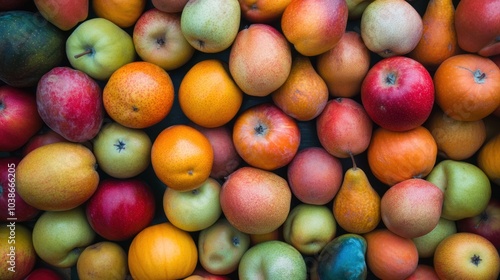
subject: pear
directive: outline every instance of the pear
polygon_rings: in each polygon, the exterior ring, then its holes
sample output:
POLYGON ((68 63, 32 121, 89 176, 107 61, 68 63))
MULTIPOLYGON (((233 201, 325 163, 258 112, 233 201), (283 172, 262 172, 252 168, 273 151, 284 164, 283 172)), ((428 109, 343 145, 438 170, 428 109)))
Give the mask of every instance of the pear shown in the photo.
POLYGON ((333 210, 334 216, 339 226, 350 233, 361 234, 369 232, 375 229, 381 220, 380 204, 381 200, 380 196, 377 192, 371 185, 364 171, 357 167, 353 156, 351 153, 351 159, 354 166, 347 170, 344 176, 343 182, 338 192, 334 198, 333 205, 333 210))
POLYGON ((241 10, 238 0, 189 0, 182 9, 181 18, 181 30, 184 36, 191 45, 196 49, 205 53, 215 53, 220 52, 228 48, 233 42, 239 30, 241 15, 241 10))

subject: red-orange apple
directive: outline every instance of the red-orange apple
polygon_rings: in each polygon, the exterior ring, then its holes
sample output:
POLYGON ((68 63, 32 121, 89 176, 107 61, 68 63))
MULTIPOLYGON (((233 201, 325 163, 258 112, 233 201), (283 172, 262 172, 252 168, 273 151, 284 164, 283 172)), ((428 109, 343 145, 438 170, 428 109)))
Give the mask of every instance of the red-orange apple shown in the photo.
POLYGON ((11 221, 9 222, 0 224, 0 235, 2 239, 0 243, 0 279, 22 279, 29 274, 34 267, 37 260, 37 255, 33 246, 32 235, 32 231, 24 224, 11 221))
POLYGON ((424 66, 415 60, 404 56, 396 56, 383 59, 375 64, 368 72, 362 83, 361 90, 361 101, 367 113, 374 122, 383 128, 394 131, 407 131, 422 125, 428 118, 432 110, 434 103, 434 84, 431 76, 424 66))
POLYGON ((294 119, 285 113, 275 105, 271 103, 264 103, 253 106, 247 109, 238 116, 233 127, 233 141, 236 150, 243 160, 251 166, 267 170, 275 170, 284 166, 291 162, 298 150, 300 143, 301 135, 298 125, 294 119))
POLYGON ((371 138, 373 125, 372 121, 361 104, 351 98, 336 98, 329 101, 325 108, 316 120, 317 135, 321 144, 329 153, 338 158, 347 158, 351 155, 357 155, 363 152, 368 148, 371 138))
POLYGON ((292 0, 239 0, 243 17, 251 22, 258 23, 269 23, 279 19, 287 6, 292 0))
POLYGON ((296 198, 304 203, 318 205, 322 205, 326 204, 333 199, 342 184, 343 172, 341 161, 327 152, 324 148, 311 146, 300 150, 292 160, 287 168, 287 179, 291 189, 296 198))
POLYGON ((71 29, 81 22, 88 18, 89 4, 89 0, 34 0, 35 5, 40 13, 46 20, 50 22, 56 26, 60 29, 66 31, 71 29))
POLYGON ((455 27, 457 35, 458 45, 465 51, 479 54, 486 57, 500 54, 500 1, 490 0, 460 0, 456 7, 455 16, 455 27))
POLYGON ((43 127, 40 133, 36 134, 28 140, 28 141, 23 147, 21 152, 23 157, 33 150, 44 145, 45 145, 58 142, 65 142, 69 141, 62 136, 49 128, 45 129, 44 131, 43 127))

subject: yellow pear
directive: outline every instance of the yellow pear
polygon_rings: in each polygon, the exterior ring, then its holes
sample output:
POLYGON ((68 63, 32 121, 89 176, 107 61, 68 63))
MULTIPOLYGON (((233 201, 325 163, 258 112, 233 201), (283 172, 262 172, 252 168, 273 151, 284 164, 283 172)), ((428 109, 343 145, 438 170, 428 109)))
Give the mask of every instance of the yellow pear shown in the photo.
POLYGON ((339 225, 345 230, 351 233, 362 234, 369 232, 375 229, 381 220, 381 215, 380 208, 381 200, 380 196, 377 192, 371 185, 364 171, 356 166, 354 159, 351 153, 351 158, 354 166, 346 171, 343 182, 338 192, 334 198, 333 205, 333 211, 335 219, 339 225))

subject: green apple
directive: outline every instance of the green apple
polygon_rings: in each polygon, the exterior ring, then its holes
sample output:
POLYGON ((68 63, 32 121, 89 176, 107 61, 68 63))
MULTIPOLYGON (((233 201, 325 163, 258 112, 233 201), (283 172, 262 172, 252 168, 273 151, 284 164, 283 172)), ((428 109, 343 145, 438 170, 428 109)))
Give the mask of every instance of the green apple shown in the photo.
POLYGON ((229 48, 235 39, 239 30, 241 15, 241 9, 238 0, 189 0, 185 5, 181 14, 181 31, 189 43, 196 49, 202 52, 209 53, 217 53, 229 48))
POLYGON ((109 20, 102 18, 93 18, 84 21, 74 29, 67 39, 66 44, 66 55, 71 65, 74 68, 84 72, 93 78, 100 80, 105 80, 109 78, 114 71, 122 66, 135 60, 136 54, 133 42, 132 36, 124 30, 109 20))
POLYGON ((222 218, 209 227, 200 231, 198 238, 198 243, 199 260, 202 267, 209 273, 219 275, 226 275, 235 271, 238 267, 241 258, 250 246, 250 237, 249 235, 238 230, 229 223, 226 218, 222 218))
POLYGON ((123 126, 115 122, 110 122, 103 125, 96 137, 93 140, 93 151, 97 161, 99 168, 109 175, 116 178, 130 178, 140 174, 150 165, 151 160, 150 151, 151 153, 152 142, 149 136, 144 130, 131 128, 123 126))
POLYGON ((478 215, 486 208, 491 196, 491 185, 489 180, 485 173, 478 167, 473 164, 463 161, 449 160, 442 161, 435 165, 426 178, 426 179, 440 188, 444 193, 443 207, 441 217, 454 221, 478 215))
POLYGON ((271 279, 276 280, 307 279, 307 269, 305 261, 303 257, 299 251, 289 244, 283 241, 275 240, 271 240, 260 243, 248 249, 242 257, 238 267, 238 275, 240 280, 251 279, 271 279))
POLYGON ((302 203, 295 206, 290 212, 283 226, 283 233, 284 241, 295 247, 300 253, 307 255, 313 255, 319 253, 323 248, 329 242, 335 237, 337 226, 331 209, 324 205, 315 205, 302 203))
POLYGON ((70 210, 62 211, 46 211, 39 217, 34 226, 32 235, 33 245, 37 254, 42 260, 48 264, 56 267, 67 268, 75 265, 83 249, 88 246, 93 242, 96 235, 87 220, 84 207, 78 207, 70 210))
POLYGON ((438 223, 435 228, 426 234, 412 239, 413 243, 416 245, 418 253, 420 258, 428 258, 433 256, 435 249, 440 242, 445 238, 457 232, 457 227, 454 221, 449 220, 441 217, 438 223))
POLYGON ((207 180, 194 190, 186 191, 178 191, 167 187, 164 193, 163 200, 163 209, 168 220, 177 227, 183 230, 191 232, 202 230, 212 225, 218 220, 222 213, 219 196, 221 188, 221 184, 210 176, 207 180))
POLYGON ((374 1, 375 0, 346 0, 347 5, 348 9, 348 18, 351 20, 355 20, 360 19, 365 9, 370 3, 374 1))

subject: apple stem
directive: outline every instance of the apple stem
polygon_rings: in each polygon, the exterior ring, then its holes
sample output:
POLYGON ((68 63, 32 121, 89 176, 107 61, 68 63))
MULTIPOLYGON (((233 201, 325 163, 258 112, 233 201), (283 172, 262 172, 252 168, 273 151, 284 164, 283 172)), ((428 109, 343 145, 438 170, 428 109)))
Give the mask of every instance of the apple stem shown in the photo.
POLYGON ((88 49, 87 49, 83 52, 79 54, 74 55, 75 60, 76 59, 88 54, 92 54, 93 52, 94 51, 90 48, 88 49))
POLYGON ((357 166, 353 155, 352 152, 349 152, 350 157, 352 161, 353 166, 352 169, 355 170, 357 169, 357 166))
POLYGON ((483 84, 485 81, 486 75, 487 74, 479 70, 475 70, 473 74, 474 74, 474 78, 475 82, 479 84, 483 84))

